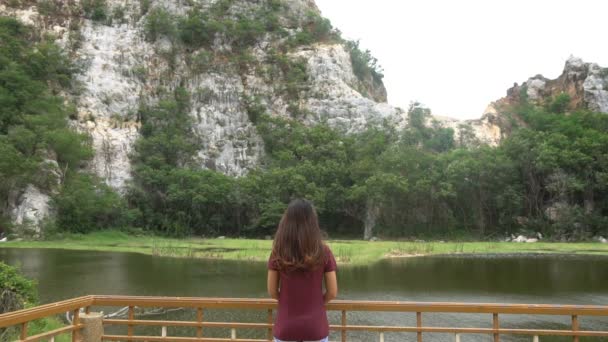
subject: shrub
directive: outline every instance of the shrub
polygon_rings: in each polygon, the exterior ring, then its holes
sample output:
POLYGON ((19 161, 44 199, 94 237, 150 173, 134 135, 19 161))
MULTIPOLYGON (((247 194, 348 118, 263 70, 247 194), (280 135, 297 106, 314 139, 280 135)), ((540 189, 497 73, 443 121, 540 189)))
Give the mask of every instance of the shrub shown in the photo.
POLYGON ((569 95, 565 93, 561 93, 554 98, 552 100, 549 104, 547 109, 549 112, 556 113, 564 113, 568 107, 571 99, 569 95))
POLYGON ((78 167, 81 161, 90 159, 93 155, 93 151, 90 144, 90 137, 76 132, 67 127, 50 131, 46 135, 47 144, 57 153, 57 160, 60 164, 74 167, 78 167))
POLYGON ((37 4, 37 6, 39 13, 43 15, 50 16, 58 14, 60 8, 57 5, 53 0, 39 0, 37 4))
POLYGON ((151 4, 151 0, 139 0, 140 15, 142 16, 146 15, 150 8, 151 4))
POLYGON ((322 17, 316 13, 308 13, 308 17, 311 23, 309 25, 308 29, 316 41, 323 41, 329 39, 332 35, 332 30, 333 28, 331 22, 327 19, 322 17))
POLYGON ((288 57, 284 55, 279 55, 275 57, 284 76, 285 90, 290 99, 299 99, 301 91, 307 90, 308 75, 307 72, 307 61, 303 58, 295 60, 292 60, 288 57))
POLYGON ((202 12, 196 8, 188 12, 188 15, 180 20, 178 24, 179 36, 182 42, 187 45, 194 47, 208 46, 213 42, 214 33, 207 23, 209 18, 202 12))
POLYGON ((287 43, 288 47, 294 47, 304 45, 308 45, 317 42, 327 41, 332 39, 339 40, 339 33, 333 29, 331 22, 327 19, 322 17, 317 13, 311 11, 307 13, 305 21, 302 24, 302 29, 294 35, 290 37, 287 43))
POLYGON ((0 314, 8 312, 22 309, 30 305, 35 303, 37 299, 37 295, 34 282, 20 275, 17 269, 0 261, 0 314))
POLYGON ((251 97, 245 96, 244 99, 245 104, 248 116, 250 121, 255 124, 257 123, 260 117, 266 113, 266 108, 261 102, 260 97, 251 97))
POLYGON ((362 51, 359 46, 359 41, 347 41, 346 45, 350 53, 351 61, 354 74, 361 80, 365 80, 371 76, 374 81, 381 81, 384 76, 383 71, 376 58, 372 56, 369 50, 362 51))
POLYGON ((112 19, 118 23, 119 24, 123 24, 127 22, 126 17, 126 11, 124 6, 121 5, 115 6, 112 11, 112 19))
MULTIPOLYGON (((0 314, 27 308, 37 304, 37 294, 35 282, 28 279, 20 274, 17 269, 0 261, 0 314)), ((47 317, 31 321, 28 325, 28 330, 29 336, 31 336, 57 329, 65 326, 60 320, 55 317, 47 317)), ((19 331, 16 326, 5 328, 0 328, 0 341, 8 341, 19 340, 19 331)), ((55 340, 60 342, 69 340, 66 336, 58 336, 55 340)))
POLYGON ((166 9, 162 8, 155 8, 146 16, 146 21, 144 27, 145 36, 148 41, 154 41, 163 36, 170 38, 173 38, 176 32, 175 21, 173 17, 166 9))
POLYGON ((242 16, 243 17, 239 17, 235 24, 230 27, 226 34, 234 39, 237 49, 242 50, 250 46, 253 46, 264 33, 265 29, 263 22, 255 20, 250 19, 242 16))
POLYGON ((192 56, 191 62, 191 68, 194 72, 199 73, 204 73, 209 69, 213 62, 213 57, 212 53, 205 51, 201 51, 192 56))
POLYGON ((105 0, 82 0, 82 7, 86 18, 90 19, 97 22, 101 22, 108 19, 108 9, 107 4, 105 0))

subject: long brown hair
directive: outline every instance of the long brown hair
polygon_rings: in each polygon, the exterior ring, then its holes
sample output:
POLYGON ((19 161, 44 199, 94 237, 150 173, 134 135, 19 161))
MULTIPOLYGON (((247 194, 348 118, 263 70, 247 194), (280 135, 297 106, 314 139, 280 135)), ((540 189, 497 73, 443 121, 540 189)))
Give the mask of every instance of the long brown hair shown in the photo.
POLYGON ((324 244, 322 240, 322 233, 319 227, 317 214, 311 202, 301 199, 296 199, 291 201, 280 221, 275 235, 271 257, 280 271, 311 270, 321 265, 324 260, 324 244))

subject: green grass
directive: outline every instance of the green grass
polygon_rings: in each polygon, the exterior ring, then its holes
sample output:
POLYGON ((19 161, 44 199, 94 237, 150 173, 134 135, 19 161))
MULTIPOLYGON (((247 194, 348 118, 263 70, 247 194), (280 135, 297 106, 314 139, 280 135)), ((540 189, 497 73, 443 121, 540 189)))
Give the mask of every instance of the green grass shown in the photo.
MULTIPOLYGON (((55 317, 46 317, 30 322, 28 325, 28 336, 33 336, 42 333, 47 332, 64 327, 66 325, 59 318, 55 317)), ((19 340, 19 336, 20 332, 18 327, 12 327, 7 331, 6 330, 5 335, 0 337, 4 341, 14 341, 19 340)), ((66 333, 59 335, 55 336, 55 342, 68 342, 72 340, 70 333, 66 333)))
MULTIPOLYGON (((44 241, 3 242, 0 247, 29 248, 54 248, 76 250, 89 250, 123 252, 133 252, 160 256, 194 258, 212 258, 217 259, 263 261, 267 260, 273 241, 250 239, 204 239, 200 238, 176 239, 153 236, 135 236, 117 231, 106 231, 82 235, 67 235, 63 237, 44 241)), ((358 240, 329 240, 328 243, 339 263, 358 264, 369 264, 388 257, 403 257, 423 255, 464 253, 482 254, 487 253, 557 253, 580 254, 597 254, 608 255, 608 244, 594 243, 557 243, 549 242, 527 243, 489 242, 430 242, 384 241, 369 242, 358 240)))

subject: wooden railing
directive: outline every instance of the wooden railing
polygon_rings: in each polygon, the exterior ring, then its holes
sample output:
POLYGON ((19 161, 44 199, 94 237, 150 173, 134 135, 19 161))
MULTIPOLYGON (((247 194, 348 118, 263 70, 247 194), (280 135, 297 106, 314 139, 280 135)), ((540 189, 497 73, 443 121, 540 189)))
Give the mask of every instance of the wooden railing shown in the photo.
MULTIPOLYGON (((70 333, 73 341, 79 341, 79 331, 84 327, 79 321, 79 311, 89 312, 93 306, 100 307, 128 307, 128 315, 126 319, 104 319, 102 324, 127 326, 127 335, 113 335, 105 334, 101 336, 103 341, 179 341, 220 342, 224 341, 257 342, 272 340, 272 315, 277 305, 276 301, 268 299, 200 298, 172 297, 96 296, 82 297, 0 315, 0 328, 12 326, 21 326, 19 342, 48 340, 60 334, 70 333), (135 307, 189 308, 196 312, 196 321, 147 320, 135 319, 135 307), (218 309, 262 310, 267 318, 265 323, 249 323, 205 321, 205 312, 218 309), (27 336, 27 324, 33 320, 67 312, 73 312, 73 322, 68 326, 34 336, 27 336), (237 329, 259 329, 266 330, 266 339, 251 339, 237 338, 237 329), (167 327, 192 327, 196 332, 196 337, 167 336, 167 327), (135 326, 160 326, 160 336, 143 336, 134 334, 135 326), (230 328, 230 337, 220 338, 204 337, 204 328, 230 328)), ((487 334, 493 336, 494 342, 500 341, 501 335, 526 335, 537 341, 542 335, 561 336, 571 336, 575 342, 582 336, 608 337, 608 331, 580 330, 579 320, 581 316, 604 316, 608 325, 608 306, 572 305, 491 304, 392 302, 338 300, 327 305, 327 311, 338 311, 341 315, 340 324, 330 326, 331 331, 339 331, 341 342, 347 341, 347 331, 358 331, 377 332, 379 341, 384 341, 384 334, 390 332, 406 332, 415 333, 418 341, 422 341, 424 333, 436 333, 453 334, 455 341, 459 342, 462 334, 487 334), (500 324, 501 315, 550 315, 567 316, 571 321, 570 329, 528 329, 502 328, 500 324), (384 326, 352 325, 347 323, 347 313, 355 311, 412 313, 416 318, 416 326, 384 326), (492 328, 423 326, 423 317, 424 313, 443 313, 488 314, 488 322, 492 322, 492 328)))
POLYGON ((29 309, 21 310, 0 315, 0 329, 15 326, 20 327, 20 341, 34 342, 33 341, 53 340, 55 336, 67 333, 71 334, 74 342, 79 340, 79 330, 83 327, 79 321, 79 315, 82 308, 90 308, 94 301, 94 296, 86 296, 44 305, 29 309), (63 314, 69 311, 73 313, 72 324, 58 329, 32 336, 28 336, 28 323, 41 318, 45 318, 59 314, 63 314))

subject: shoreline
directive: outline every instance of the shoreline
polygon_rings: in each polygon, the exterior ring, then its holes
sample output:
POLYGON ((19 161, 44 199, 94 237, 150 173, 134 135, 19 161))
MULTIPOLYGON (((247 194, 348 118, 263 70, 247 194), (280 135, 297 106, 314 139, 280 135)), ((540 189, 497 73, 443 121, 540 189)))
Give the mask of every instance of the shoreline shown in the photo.
MULTIPOLYGON (((156 256, 201 259, 218 259, 262 262, 267 260, 272 244, 272 240, 242 239, 210 239, 196 238, 178 239, 153 236, 135 236, 116 231, 108 231, 81 235, 68 235, 60 239, 36 241, 10 241, 1 243, 0 248, 44 248, 114 252, 131 252, 156 256)), ((348 265, 370 265, 385 259, 412 258, 433 255, 494 254, 558 254, 581 255, 608 255, 608 244, 597 242, 563 243, 559 242, 516 243, 512 242, 444 242, 376 241, 350 240, 328 240, 327 242, 339 264, 348 265)))

